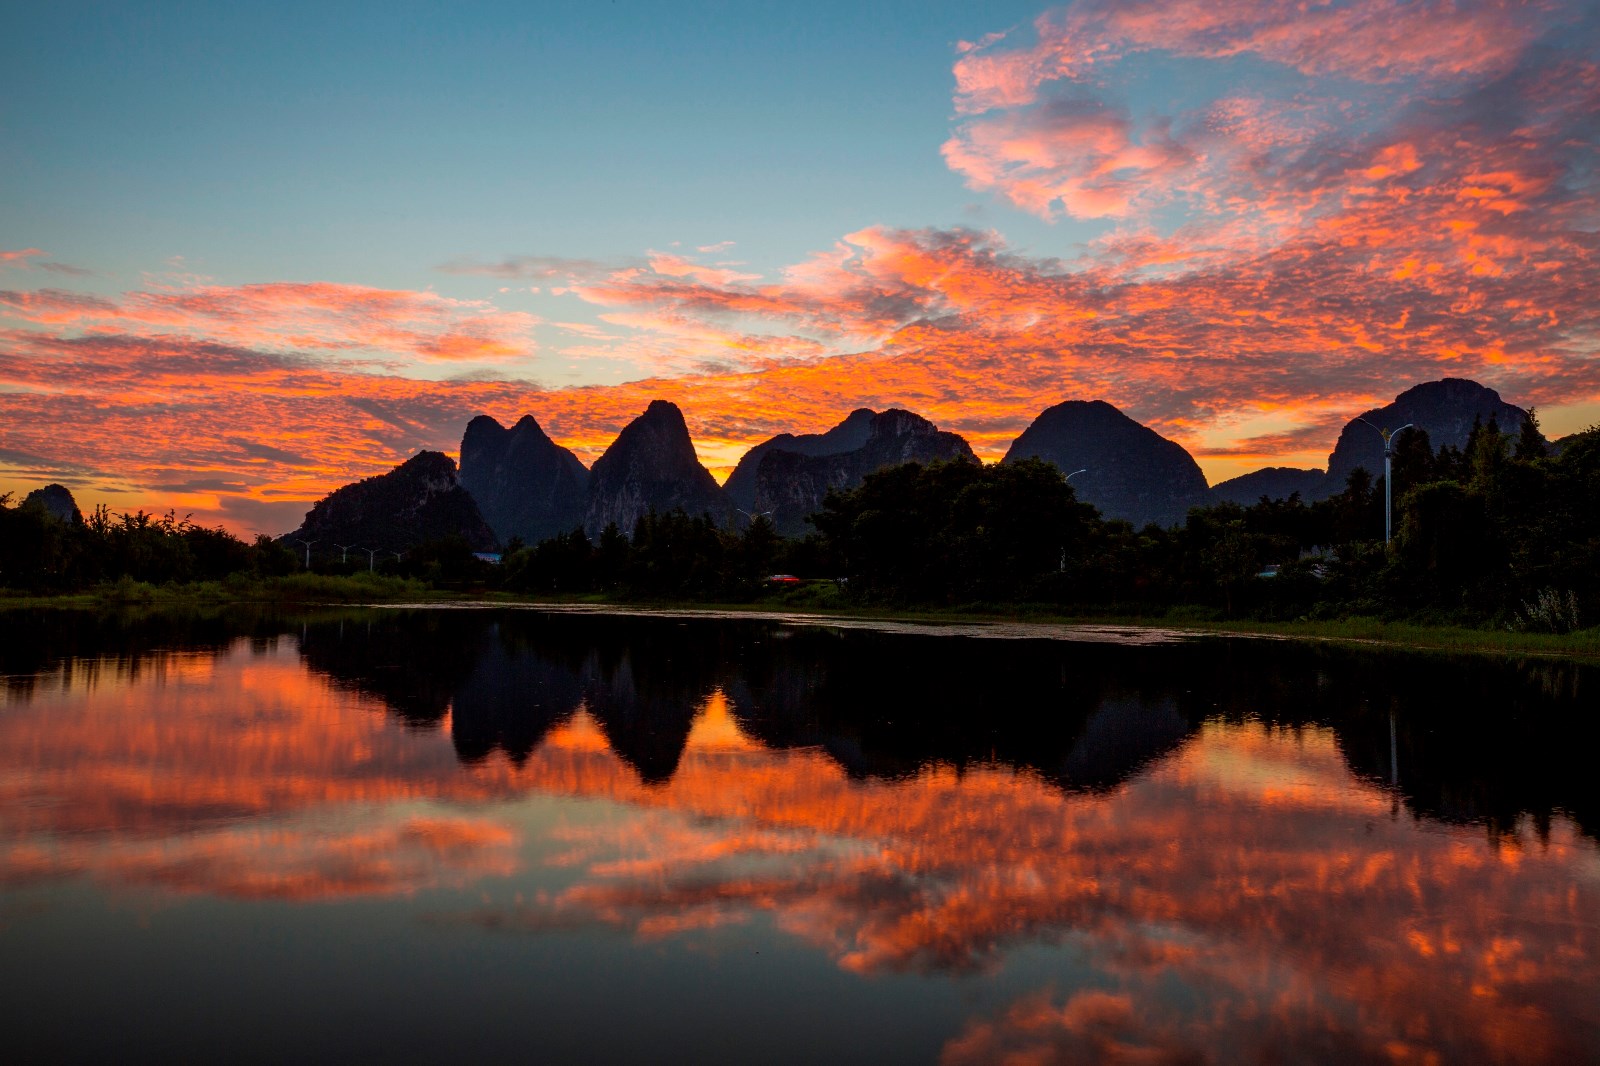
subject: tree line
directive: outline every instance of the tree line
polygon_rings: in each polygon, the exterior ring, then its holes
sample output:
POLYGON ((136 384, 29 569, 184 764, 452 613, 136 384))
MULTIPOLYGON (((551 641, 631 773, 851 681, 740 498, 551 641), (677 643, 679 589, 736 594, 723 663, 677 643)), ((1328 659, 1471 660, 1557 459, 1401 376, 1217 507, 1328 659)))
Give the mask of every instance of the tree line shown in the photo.
MULTIPOLYGON (((772 596, 800 603, 999 608, 1025 604, 1072 613, 1161 614, 1181 607, 1221 617, 1273 620, 1367 616, 1564 631, 1600 620, 1600 426, 1577 435, 1551 456, 1532 416, 1512 435, 1493 423, 1474 427, 1464 448, 1434 448, 1425 431, 1408 430, 1394 441, 1394 540, 1384 544, 1384 480, 1358 468, 1337 495, 1318 501, 1261 499, 1252 506, 1224 503, 1191 509, 1183 526, 1134 528, 1083 503, 1055 466, 1036 460, 1000 465, 949 462, 905 465, 870 474, 858 488, 830 493, 803 538, 782 539, 765 518, 728 530, 708 515, 646 514, 626 533, 611 525, 593 540, 580 529, 532 545, 508 544, 500 566, 486 565, 458 537, 431 541, 380 568, 460 590, 498 588, 521 594, 744 602, 772 596), (770 580, 779 573, 811 579, 797 589, 770 580)), ((111 514, 102 506, 84 522, 61 522, 44 510, 0 497, 0 587, 64 592, 126 577, 155 584, 290 574, 303 566, 300 556, 265 536, 251 543, 173 515, 111 514)), ((371 561, 315 561, 320 572, 356 573, 371 561)))
POLYGON ((628 597, 741 600, 761 596, 774 571, 835 580, 824 600, 912 607, 1039 605, 1076 613, 1152 614, 1186 606, 1221 617, 1278 620, 1373 616, 1449 624, 1500 625, 1562 631, 1600 620, 1600 427, 1572 437, 1552 456, 1533 415, 1511 435, 1492 422, 1474 427, 1464 447, 1434 448, 1425 430, 1409 430, 1395 439, 1394 541, 1384 544, 1384 479, 1357 468, 1339 493, 1314 503, 1295 497, 1192 508, 1184 525, 1168 528, 1108 520, 1082 501, 1054 465, 1035 460, 997 466, 955 462, 903 465, 871 474, 859 488, 829 494, 804 539, 779 539, 764 518, 734 532, 684 513, 643 517, 629 539, 612 527, 593 543, 581 530, 508 552, 502 577, 508 588, 531 593, 609 593, 628 597))

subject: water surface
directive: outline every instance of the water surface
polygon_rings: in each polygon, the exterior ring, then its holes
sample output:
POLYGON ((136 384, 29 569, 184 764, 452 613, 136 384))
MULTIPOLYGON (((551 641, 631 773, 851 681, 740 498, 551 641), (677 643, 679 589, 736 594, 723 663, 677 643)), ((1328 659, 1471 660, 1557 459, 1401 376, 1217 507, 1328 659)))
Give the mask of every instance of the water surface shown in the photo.
POLYGON ((1600 813, 1587 728, 1599 678, 1575 665, 1394 655, 1222 638, 1137 646, 1034 639, 995 641, 756 620, 414 610, 345 612, 309 619, 48 614, 0 619, 0 944, 6 1041, 25 1058, 101 1060, 128 1054, 267 1060, 308 1056, 397 1061, 480 1055, 574 1061, 1102 1061, 1575 1062, 1600 1058, 1600 813))

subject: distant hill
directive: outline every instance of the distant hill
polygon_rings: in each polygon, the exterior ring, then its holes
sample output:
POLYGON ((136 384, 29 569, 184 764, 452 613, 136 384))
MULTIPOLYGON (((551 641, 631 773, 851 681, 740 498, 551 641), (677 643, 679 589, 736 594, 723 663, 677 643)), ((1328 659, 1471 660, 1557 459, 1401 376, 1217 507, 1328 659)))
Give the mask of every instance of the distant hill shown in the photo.
POLYGON ((496 538, 470 494, 459 482, 455 463, 444 453, 424 450, 387 473, 344 486, 315 503, 299 528, 282 539, 290 543, 300 538, 316 541, 315 554, 322 555, 337 550, 337 544, 354 544, 366 549, 403 551, 423 542, 458 535, 465 538, 474 551, 491 551, 497 546, 496 538))
POLYGON ((865 407, 854 411, 838 425, 823 433, 798 435, 783 433, 754 446, 743 456, 723 487, 732 505, 750 512, 755 509, 757 486, 757 472, 761 461, 769 451, 780 450, 806 456, 830 455, 857 450, 866 444, 875 412, 865 407))
POLYGON ((571 530, 583 521, 590 473, 572 452, 554 442, 531 416, 525 415, 509 430, 492 417, 481 415, 469 421, 462 439, 460 455, 460 483, 471 493, 485 519, 503 544, 516 536, 529 545, 571 530))
MULTIPOLYGON (((1528 414, 1521 408, 1504 402, 1496 391, 1466 379, 1447 378, 1439 381, 1419 384, 1399 394, 1390 405, 1365 412, 1360 417, 1382 429, 1392 430, 1409 423, 1427 432, 1434 450, 1447 446, 1464 448, 1475 421, 1486 425, 1495 418, 1502 433, 1516 435, 1528 414)), ((1329 458, 1327 478, 1320 493, 1325 497, 1343 491, 1350 472, 1361 466, 1375 477, 1381 476, 1384 468, 1382 437, 1373 427, 1354 419, 1345 425, 1329 458)))
POLYGON ((1255 505, 1263 496, 1273 500, 1284 500, 1297 493, 1304 502, 1319 498, 1327 475, 1322 470, 1287 467, 1267 467, 1221 482, 1210 489, 1211 503, 1231 502, 1246 506, 1255 505))
POLYGON ((1083 469, 1071 482, 1080 499, 1097 506, 1106 518, 1126 519, 1138 527, 1151 523, 1170 526, 1183 523, 1189 508, 1209 503, 1210 492, 1204 475, 1187 450, 1127 416, 1111 404, 1100 401, 1068 401, 1048 408, 1015 440, 1002 462, 1036 457, 1052 462, 1066 474, 1083 469))
POLYGON ((621 532, 630 536, 638 518, 652 510, 663 514, 679 508, 693 516, 711 512, 719 522, 727 520, 727 499, 711 474, 699 462, 680 409, 669 401, 655 400, 640 417, 629 423, 591 469, 583 525, 591 538, 597 537, 608 523, 615 523, 621 532))
POLYGON ((70 525, 82 525, 83 517, 70 490, 58 483, 52 483, 29 492, 20 505, 25 508, 38 508, 57 520, 70 525))
MULTIPOLYGON (((867 432, 861 445, 848 451, 810 455, 774 446, 763 455, 757 469, 754 511, 773 511, 773 521, 780 533, 794 537, 810 530, 804 519, 819 510, 828 490, 849 490, 860 485, 869 473, 910 462, 928 463, 941 460, 978 461, 967 442, 957 434, 941 431, 935 424, 911 412, 895 408, 863 419, 867 432)), ((833 433, 844 429, 863 412, 856 412, 833 433)), ((859 433, 859 427, 851 427, 850 434, 859 433)))

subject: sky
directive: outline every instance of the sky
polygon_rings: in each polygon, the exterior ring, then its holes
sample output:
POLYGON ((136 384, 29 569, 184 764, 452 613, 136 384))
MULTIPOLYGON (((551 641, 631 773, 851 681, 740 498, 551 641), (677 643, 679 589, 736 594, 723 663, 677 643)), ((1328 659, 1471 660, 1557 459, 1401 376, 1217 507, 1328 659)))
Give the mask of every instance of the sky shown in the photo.
POLYGON ((81 504, 176 512, 244 534, 288 531, 321 495, 433 447, 453 454, 472 415, 532 416, 588 463, 654 398, 682 406, 702 462, 724 477, 746 448, 777 432, 821 432, 858 407, 907 407, 964 436, 991 461, 1043 408, 1068 399, 1105 399, 1188 448, 1213 482, 1265 465, 1322 466, 1344 421, 1421 381, 1468 376, 1539 412, 1551 437, 1600 422, 1600 7, 1584 0, 1080 1, 1066 4, 533 4, 17 4, 0 39, 0 493, 66 483, 81 504))

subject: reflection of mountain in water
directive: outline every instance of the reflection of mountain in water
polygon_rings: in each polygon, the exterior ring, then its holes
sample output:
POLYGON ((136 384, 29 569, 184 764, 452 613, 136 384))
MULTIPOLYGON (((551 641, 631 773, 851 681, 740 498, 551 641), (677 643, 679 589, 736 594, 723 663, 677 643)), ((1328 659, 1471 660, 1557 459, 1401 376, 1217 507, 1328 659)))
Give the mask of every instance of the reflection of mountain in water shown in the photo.
POLYGON ((991 642, 853 632, 781 631, 746 652, 726 691, 745 732, 771 747, 823 747, 853 776, 900 777, 935 761, 959 768, 997 762, 1037 772, 1064 788, 1087 789, 1113 786, 1153 758, 1172 750, 1191 730, 1191 724, 1167 702, 1142 700, 1137 673, 1118 664, 1118 657, 1080 645, 1033 642, 991 642))
POLYGON ((0 616, 0 670, 8 700, 29 700, 41 678, 59 676, 59 684, 107 666, 132 676, 173 652, 215 652, 244 637, 264 651, 285 633, 297 638, 304 663, 336 684, 381 700, 403 721, 423 728, 447 721, 459 760, 474 764, 500 751, 520 766, 554 728, 585 708, 615 752, 649 783, 674 774, 697 712, 720 690, 732 719, 749 738, 769 747, 823 749, 854 777, 899 778, 937 762, 954 768, 1007 764, 1070 790, 1111 790, 1180 745, 1207 719, 1254 720, 1276 727, 1329 726, 1353 771, 1388 787, 1417 815, 1504 829, 1529 813, 1540 830, 1555 810, 1567 811, 1590 836, 1600 834, 1600 791, 1587 766, 1584 701, 1597 685, 1596 668, 1561 662, 1509 665, 1499 661, 1322 648, 1278 642, 1219 640, 1140 648, 1041 641, 987 641, 787 626, 760 620, 677 621, 660 618, 548 615, 530 611, 417 611, 354 612, 321 621, 295 622, 244 613, 116 616, 66 612, 0 616))
POLYGON ((584 698, 578 679, 578 663, 557 653, 541 655, 516 641, 484 640, 484 649, 472 671, 457 691, 452 704, 451 725, 452 741, 460 761, 470 764, 485 760, 497 749, 504 751, 514 764, 521 767, 550 730, 571 718, 584 698))

